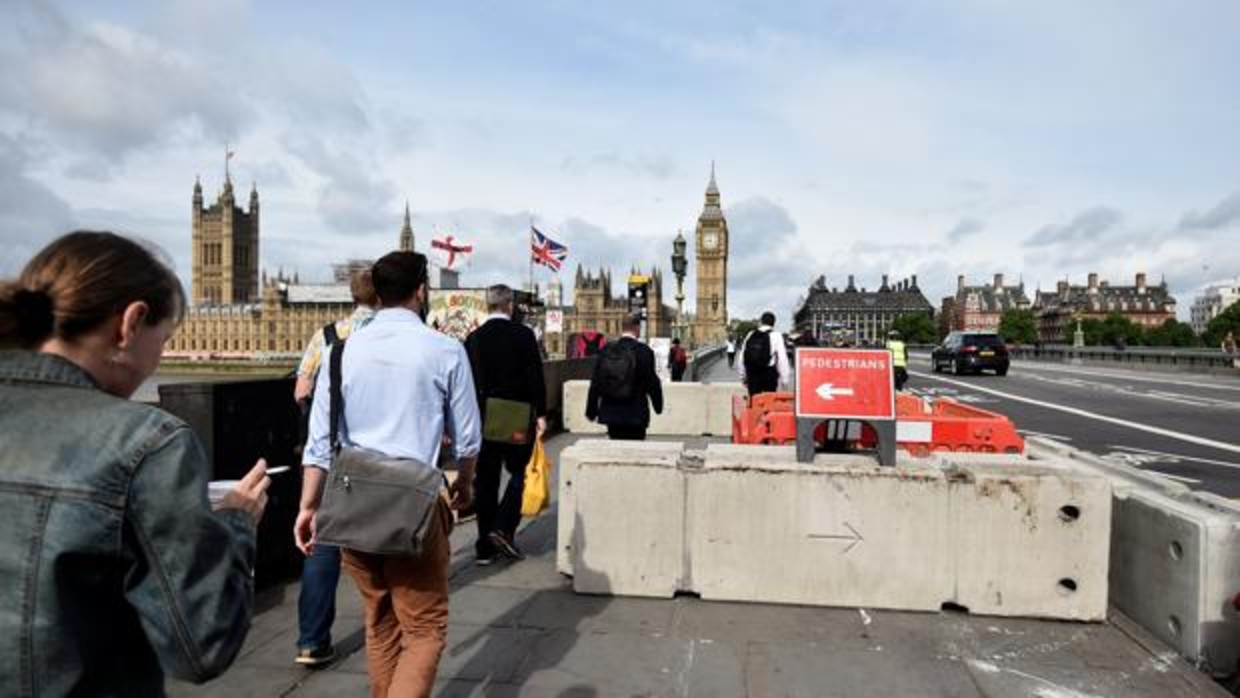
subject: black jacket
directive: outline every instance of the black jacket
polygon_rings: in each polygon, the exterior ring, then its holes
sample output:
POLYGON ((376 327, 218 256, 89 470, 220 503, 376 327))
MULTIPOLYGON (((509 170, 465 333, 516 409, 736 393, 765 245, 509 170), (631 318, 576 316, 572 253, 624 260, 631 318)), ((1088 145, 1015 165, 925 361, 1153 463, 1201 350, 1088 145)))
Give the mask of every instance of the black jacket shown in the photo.
POLYGON ((487 398, 493 397, 531 403, 536 416, 546 416, 546 395, 542 359, 534 333, 528 326, 507 319, 491 318, 470 334, 465 341, 481 411, 487 398))
POLYGON ((616 343, 636 353, 636 363, 634 378, 637 384, 631 398, 626 401, 603 397, 599 392, 599 372, 602 362, 596 363, 587 398, 586 413, 587 418, 606 425, 637 426, 645 427, 649 425, 651 408, 661 414, 663 406, 661 383, 655 371, 655 355, 650 347, 630 337, 621 337, 616 343))

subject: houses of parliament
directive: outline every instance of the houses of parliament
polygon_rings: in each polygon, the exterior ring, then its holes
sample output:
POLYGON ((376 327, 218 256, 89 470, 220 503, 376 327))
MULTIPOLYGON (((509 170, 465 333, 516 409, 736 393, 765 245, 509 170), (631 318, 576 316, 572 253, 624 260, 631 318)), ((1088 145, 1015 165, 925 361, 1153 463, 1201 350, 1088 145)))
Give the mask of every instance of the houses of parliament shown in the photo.
MULTIPOLYGON (((287 359, 297 356, 316 330, 353 312, 347 279, 358 264, 347 262, 335 265, 335 284, 302 284, 296 274, 260 275, 260 206, 257 188, 252 186, 245 209, 238 205, 231 179, 226 170, 222 189, 213 204, 205 205, 200 181, 194 182, 191 211, 192 271, 190 302, 183 322, 167 345, 166 357, 173 359, 287 359)), ((721 343, 727 335, 727 266, 729 234, 712 165, 704 206, 696 226, 695 249, 697 290, 696 311, 683 318, 692 345, 721 343)), ((561 304, 562 288, 557 277, 549 286, 545 306, 563 310, 563 332, 543 336, 549 357, 563 356, 566 336, 591 329, 612 337, 618 335, 628 307, 627 298, 612 296, 611 271, 586 272, 578 265, 572 306, 561 304)), ((647 301, 648 336, 671 337, 677 310, 664 302, 663 273, 658 269, 651 270, 647 301)), ((414 250, 414 237, 407 207, 397 249, 414 250)))

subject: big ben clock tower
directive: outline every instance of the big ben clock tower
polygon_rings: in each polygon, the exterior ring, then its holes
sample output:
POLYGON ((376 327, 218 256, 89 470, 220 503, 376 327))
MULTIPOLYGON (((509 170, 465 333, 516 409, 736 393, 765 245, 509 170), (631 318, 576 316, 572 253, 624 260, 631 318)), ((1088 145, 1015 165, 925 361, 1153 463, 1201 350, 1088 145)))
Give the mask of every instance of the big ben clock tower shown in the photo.
POLYGON ((714 165, 712 161, 710 180, 705 191, 705 203, 696 227, 695 251, 696 257, 696 313, 693 325, 693 341, 696 346, 724 343, 727 332, 727 266, 729 239, 727 224, 720 205, 720 196, 715 177, 714 165))

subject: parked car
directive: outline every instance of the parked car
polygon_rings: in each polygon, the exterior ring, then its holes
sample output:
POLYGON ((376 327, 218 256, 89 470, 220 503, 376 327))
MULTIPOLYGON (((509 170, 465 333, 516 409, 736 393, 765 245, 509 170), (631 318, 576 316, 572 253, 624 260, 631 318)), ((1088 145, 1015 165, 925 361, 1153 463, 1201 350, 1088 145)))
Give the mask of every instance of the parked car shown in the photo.
POLYGON ((941 372, 946 369, 956 374, 979 373, 983 370, 994 370, 999 377, 1007 374, 1010 362, 1007 348, 1001 336, 994 333, 972 332, 962 332, 957 331, 949 334, 942 343, 933 350, 931 358, 932 369, 936 372, 941 372))

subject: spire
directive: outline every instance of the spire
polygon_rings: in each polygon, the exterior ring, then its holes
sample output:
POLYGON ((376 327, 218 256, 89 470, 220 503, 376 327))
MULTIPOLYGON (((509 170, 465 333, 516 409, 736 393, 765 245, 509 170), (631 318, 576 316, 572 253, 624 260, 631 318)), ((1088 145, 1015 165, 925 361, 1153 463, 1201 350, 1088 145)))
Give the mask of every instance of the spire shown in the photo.
POLYGON ((256 181, 252 181, 252 185, 250 195, 250 205, 251 209, 255 208, 258 204, 258 199, 259 199, 256 185, 256 181))
POLYGON ((399 247, 398 249, 402 251, 413 251, 414 245, 413 230, 412 230, 409 204, 407 199, 406 203, 403 224, 400 232, 399 247))
POLYGON ((705 194, 705 203, 700 219, 715 219, 723 217, 720 202, 720 193, 716 182, 714 161, 712 159, 710 177, 705 194))
POLYGON ((715 168, 715 162, 712 158, 711 165, 711 169, 709 182, 706 191, 707 195, 713 195, 718 196, 719 192, 716 181, 715 168))

